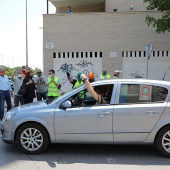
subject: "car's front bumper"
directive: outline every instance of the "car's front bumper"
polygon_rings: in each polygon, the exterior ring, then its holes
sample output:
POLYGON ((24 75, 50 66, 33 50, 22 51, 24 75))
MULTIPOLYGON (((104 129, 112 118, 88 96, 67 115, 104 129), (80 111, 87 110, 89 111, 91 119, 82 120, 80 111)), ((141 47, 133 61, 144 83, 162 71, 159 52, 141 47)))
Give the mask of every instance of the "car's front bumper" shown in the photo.
POLYGON ((13 138, 14 134, 13 136, 13 131, 10 132, 5 130, 8 129, 8 123, 6 128, 5 124, 4 126, 4 122, 0 121, 0 136, 1 136, 3 141, 6 143, 14 143, 14 136, 13 138))

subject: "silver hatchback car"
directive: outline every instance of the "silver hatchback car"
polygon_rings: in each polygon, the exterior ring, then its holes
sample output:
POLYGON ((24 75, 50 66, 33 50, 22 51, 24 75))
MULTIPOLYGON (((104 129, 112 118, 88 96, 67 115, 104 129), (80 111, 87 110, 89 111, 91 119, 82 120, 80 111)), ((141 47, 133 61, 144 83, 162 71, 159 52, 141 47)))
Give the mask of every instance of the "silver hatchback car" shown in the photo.
POLYGON ((170 82, 153 80, 137 79, 110 79, 92 83, 93 89, 100 89, 101 92, 108 104, 97 104, 84 85, 61 96, 52 101, 48 100, 29 104, 14 108, 7 112, 0 123, 0 127, 2 135, 2 140, 6 143, 16 143, 16 144, 20 150, 30 154, 36 154, 45 150, 50 142, 53 143, 87 143, 120 144, 154 144, 160 153, 167 157, 170 157, 170 82))

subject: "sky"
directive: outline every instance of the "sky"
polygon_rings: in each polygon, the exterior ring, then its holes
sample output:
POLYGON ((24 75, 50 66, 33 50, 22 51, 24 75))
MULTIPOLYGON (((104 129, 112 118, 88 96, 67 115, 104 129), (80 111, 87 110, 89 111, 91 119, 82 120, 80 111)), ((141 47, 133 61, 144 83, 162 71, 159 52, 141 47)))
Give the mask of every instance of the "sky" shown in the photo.
MULTIPOLYGON (((1 0, 0 3, 0 65, 10 66, 11 68, 19 66, 26 65, 26 0, 1 0)), ((28 46, 28 66, 34 68, 32 69, 38 68, 43 69, 43 17, 42 15, 47 13, 47 0, 27 0, 27 24, 28 46)), ((49 14, 55 13, 55 8, 49 1, 49 14)))

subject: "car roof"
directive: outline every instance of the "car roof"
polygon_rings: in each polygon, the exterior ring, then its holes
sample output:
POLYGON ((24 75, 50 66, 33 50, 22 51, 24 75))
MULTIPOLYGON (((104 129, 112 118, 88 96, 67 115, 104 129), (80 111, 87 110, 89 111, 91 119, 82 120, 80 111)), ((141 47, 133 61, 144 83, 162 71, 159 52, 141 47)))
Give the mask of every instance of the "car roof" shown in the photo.
POLYGON ((170 82, 161 80, 158 80, 146 79, 141 78, 137 79, 138 78, 132 79, 122 79, 119 78, 115 79, 109 79, 99 80, 95 82, 91 83, 94 84, 101 84, 105 83, 109 84, 107 83, 121 82, 121 83, 125 82, 140 83, 153 83, 157 84, 168 85, 169 87, 170 83, 170 82))

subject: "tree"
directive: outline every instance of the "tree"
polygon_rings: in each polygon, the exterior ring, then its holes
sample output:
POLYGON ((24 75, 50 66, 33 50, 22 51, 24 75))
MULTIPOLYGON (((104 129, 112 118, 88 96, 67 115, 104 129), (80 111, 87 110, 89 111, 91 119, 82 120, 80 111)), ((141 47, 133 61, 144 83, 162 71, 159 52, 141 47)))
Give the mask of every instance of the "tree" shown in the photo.
POLYGON ((155 19, 155 18, 148 15, 146 17, 146 22, 148 25, 149 26, 151 25, 156 28, 156 32, 160 33, 162 32, 164 33, 166 31, 170 32, 170 0, 144 0, 144 2, 149 2, 149 5, 147 6, 147 10, 156 10, 161 12, 162 13, 162 17, 157 19, 155 19))
MULTIPOLYGON (((21 70, 21 67, 20 66, 12 68, 11 68, 8 66, 0 65, 0 67, 4 67, 5 69, 5 73, 8 77, 12 77, 11 76, 14 70, 21 70)), ((29 69, 33 70, 34 74, 36 74, 36 70, 34 70, 31 68, 29 69)))

